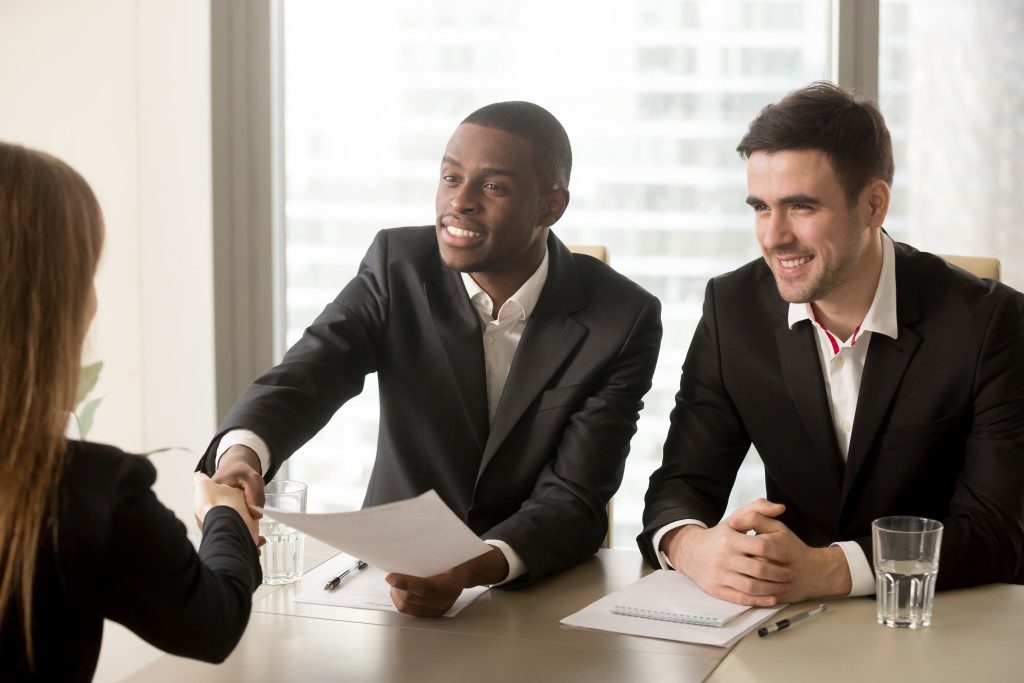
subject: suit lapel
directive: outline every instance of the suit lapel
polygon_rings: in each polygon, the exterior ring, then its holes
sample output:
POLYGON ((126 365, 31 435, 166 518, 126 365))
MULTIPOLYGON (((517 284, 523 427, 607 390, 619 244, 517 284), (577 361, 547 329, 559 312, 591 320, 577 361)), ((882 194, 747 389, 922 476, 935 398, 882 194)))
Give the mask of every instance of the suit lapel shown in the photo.
POLYGON ((872 334, 862 377, 855 415, 842 492, 842 506, 846 501, 856 477, 876 439, 877 433, 906 371, 921 341, 921 337, 907 325, 919 320, 920 314, 918 292, 914 283, 906 275, 902 267, 905 257, 901 257, 899 245, 896 245, 896 277, 898 338, 894 340, 882 334, 872 334))
POLYGON ((791 330, 785 322, 775 331, 784 378, 791 397, 814 444, 822 465, 827 473, 832 501, 838 495, 843 477, 842 463, 837 444, 813 329, 808 321, 804 321, 791 330))
POLYGON ((460 275, 442 264, 438 258, 437 267, 423 286, 433 321, 459 394, 465 416, 481 452, 487 443, 488 427, 486 379, 482 343, 482 334, 479 316, 468 297, 460 275))
POLYGON ((486 445, 479 472, 481 475, 491 459, 530 405, 548 384, 551 378, 586 335, 587 329, 568 315, 586 305, 586 298, 579 280, 572 254, 552 233, 548 238, 549 260, 549 273, 538 302, 527 323, 512 363, 486 445))

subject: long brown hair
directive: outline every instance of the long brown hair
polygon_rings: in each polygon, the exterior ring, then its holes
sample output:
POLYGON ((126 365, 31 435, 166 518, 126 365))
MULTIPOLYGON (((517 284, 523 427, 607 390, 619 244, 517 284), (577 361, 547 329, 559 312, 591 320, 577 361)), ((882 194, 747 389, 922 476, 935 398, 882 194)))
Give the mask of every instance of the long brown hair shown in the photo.
POLYGON ((17 615, 7 613, 20 604, 28 661, 33 662, 32 623, 32 600, 38 548, 48 517, 56 511, 56 499, 67 448, 64 432, 67 415, 74 407, 82 344, 89 318, 92 284, 103 239, 102 217, 96 198, 83 178, 65 163, 44 153, 0 142, 0 623, 17 615))

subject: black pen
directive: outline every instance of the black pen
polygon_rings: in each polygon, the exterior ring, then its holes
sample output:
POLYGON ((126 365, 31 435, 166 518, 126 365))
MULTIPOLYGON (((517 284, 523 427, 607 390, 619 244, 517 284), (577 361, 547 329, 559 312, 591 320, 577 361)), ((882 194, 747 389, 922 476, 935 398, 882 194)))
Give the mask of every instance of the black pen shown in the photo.
POLYGON ((340 574, 331 579, 324 587, 324 591, 333 591, 339 586, 341 581, 352 572, 361 570, 367 567, 367 563, 357 559, 353 564, 348 567, 340 574))
POLYGON ((770 634, 787 628, 792 624, 814 615, 827 611, 827 604, 820 604, 818 607, 779 621, 766 627, 762 627, 758 629, 758 636, 764 637, 770 634))

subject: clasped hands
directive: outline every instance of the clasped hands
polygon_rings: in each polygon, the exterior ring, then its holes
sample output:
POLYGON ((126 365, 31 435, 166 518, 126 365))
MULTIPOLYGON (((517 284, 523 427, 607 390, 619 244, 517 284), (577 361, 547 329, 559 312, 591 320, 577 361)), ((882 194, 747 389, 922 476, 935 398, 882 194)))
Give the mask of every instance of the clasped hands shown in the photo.
POLYGON ((194 512, 197 525, 202 531, 206 515, 210 509, 221 504, 232 508, 240 515, 258 547, 264 545, 265 539, 259 535, 258 520, 263 516, 258 508, 264 506, 265 498, 262 477, 259 473, 260 467, 258 458, 252 450, 242 446, 234 446, 226 452, 217 471, 212 479, 202 473, 196 472, 193 479, 194 503, 194 512))
POLYGON ((676 569, 686 574, 711 595, 741 605, 770 606, 816 598, 849 594, 851 584, 850 572, 843 550, 837 547, 813 548, 808 546, 783 523, 776 518, 784 512, 785 505, 758 499, 736 511, 717 525, 707 529, 697 525, 683 526, 666 533, 659 544, 676 569))

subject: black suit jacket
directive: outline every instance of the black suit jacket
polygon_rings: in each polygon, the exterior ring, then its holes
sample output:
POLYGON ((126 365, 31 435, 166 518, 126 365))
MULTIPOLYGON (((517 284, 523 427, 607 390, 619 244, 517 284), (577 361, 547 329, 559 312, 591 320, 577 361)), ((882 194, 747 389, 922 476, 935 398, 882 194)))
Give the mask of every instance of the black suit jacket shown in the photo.
POLYGON ((26 664, 20 609, 9 609, 3 616, 0 632, 0 680, 91 681, 98 657, 104 617, 123 624, 151 644, 173 654, 215 662, 223 661, 240 638, 249 618, 252 592, 259 586, 262 576, 256 547, 239 514, 227 507, 214 507, 206 516, 202 541, 198 554, 186 536, 185 526, 157 500, 151 489, 156 477, 154 466, 141 456, 129 455, 107 445, 70 441, 68 459, 60 487, 56 517, 51 518, 42 535, 34 584, 33 630, 36 670, 31 676, 26 664))
POLYGON ((764 463, 768 498, 788 506, 781 520, 811 546, 824 546, 842 540, 857 540, 871 562, 871 521, 886 515, 915 515, 938 519, 945 523, 938 580, 939 588, 1021 580, 1024 557, 1024 296, 1008 287, 970 275, 935 256, 895 244, 898 332, 896 341, 878 333, 871 336, 845 467, 838 450, 813 330, 809 321, 788 328, 788 304, 781 299, 768 266, 760 259, 736 271, 713 279, 707 288, 703 314, 687 356, 661 468, 652 475, 639 545, 649 563, 658 566, 651 538, 658 528, 677 519, 694 518, 714 526, 722 517, 737 470, 752 441, 764 463))
POLYGON ((506 542, 521 556, 531 579, 577 564, 598 548, 607 530, 606 503, 618 487, 644 395, 650 387, 661 340, 659 300, 593 257, 571 254, 552 233, 548 239, 550 272, 520 341, 493 424, 489 429, 481 324, 459 274, 445 266, 439 255, 434 227, 387 229, 378 234, 355 276, 276 366, 253 382, 226 417, 199 467, 212 473, 217 443, 226 430, 248 428, 267 441, 274 463, 264 477, 269 481, 286 458, 320 430, 340 405, 361 391, 365 375, 377 371, 380 391, 380 422, 377 456, 363 505, 376 505, 412 497, 432 488, 477 535, 506 542))

